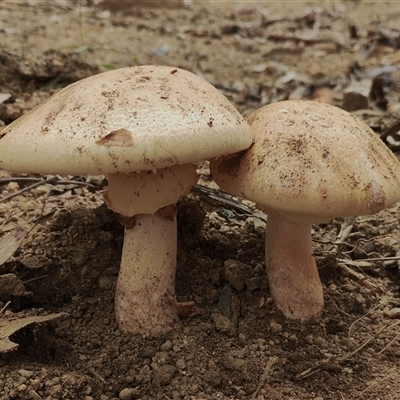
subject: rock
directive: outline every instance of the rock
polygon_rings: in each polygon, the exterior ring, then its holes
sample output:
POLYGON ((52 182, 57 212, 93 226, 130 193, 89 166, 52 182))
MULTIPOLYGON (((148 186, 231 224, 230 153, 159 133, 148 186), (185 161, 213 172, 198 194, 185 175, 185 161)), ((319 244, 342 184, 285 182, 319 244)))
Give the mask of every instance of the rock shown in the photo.
POLYGON ((124 388, 119 394, 119 399, 122 400, 131 400, 136 399, 139 397, 139 393, 137 389, 138 388, 124 388))
POLYGON ((239 290, 243 290, 245 286, 245 281, 252 277, 253 273, 252 268, 247 264, 245 264, 239 261, 233 260, 228 260, 224 262, 225 273, 225 277, 235 289, 239 290))
POLYGON ((400 307, 396 307, 389 310, 390 309, 385 309, 383 312, 384 315, 390 318, 400 318, 400 307))
POLYGON ((218 304, 218 308, 225 317, 230 318, 231 316, 232 291, 231 286, 232 285, 228 284, 222 289, 219 299, 218 304))
POLYGON ((100 275, 98 279, 98 286, 103 289, 109 289, 113 287, 115 285, 116 281, 116 277, 111 275, 100 275))
POLYGON ((270 325, 270 328, 273 333, 278 333, 282 332, 282 325, 277 323, 273 321, 271 321, 269 325, 270 325))
POLYGON ((247 369, 247 361, 236 357, 230 357, 232 356, 228 357, 222 361, 225 368, 231 371, 235 370, 238 371, 245 372, 247 369))
POLYGON ((168 340, 160 346, 160 350, 167 352, 171 351, 173 346, 171 341, 169 340, 168 340))
POLYGON ((142 351, 141 356, 144 358, 151 358, 155 356, 157 352, 157 349, 153 346, 146 346, 142 351))
POLYGON ((174 366, 166 364, 161 366, 153 371, 153 380, 160 385, 166 385, 170 384, 175 374, 177 369, 174 366))
POLYGON ((234 328, 232 323, 228 318, 221 314, 217 313, 213 313, 211 316, 214 323, 215 329, 218 331, 225 333, 231 332, 234 328))
POLYGON ((0 275, 0 297, 6 299, 10 296, 30 296, 33 294, 27 291, 23 283, 18 276, 12 273, 8 273, 6 274, 0 275))
POLYGON ((253 277, 252 277, 246 280, 245 283, 247 287, 250 291, 253 291, 261 288, 262 280, 262 278, 257 276, 253 277))
POLYGON ((176 365, 177 369, 181 370, 181 371, 186 369, 186 363, 184 359, 182 358, 181 358, 176 361, 176 365))
POLYGON ((34 374, 33 371, 23 369, 19 369, 18 371, 19 375, 20 375, 26 378, 31 378, 33 375, 34 374))

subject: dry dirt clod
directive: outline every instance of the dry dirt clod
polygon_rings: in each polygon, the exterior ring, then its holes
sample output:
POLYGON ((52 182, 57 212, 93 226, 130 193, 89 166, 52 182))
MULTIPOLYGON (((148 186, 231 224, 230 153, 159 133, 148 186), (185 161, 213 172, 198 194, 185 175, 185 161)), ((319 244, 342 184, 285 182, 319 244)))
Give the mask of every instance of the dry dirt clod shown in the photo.
POLYGON ((245 282, 252 277, 253 272, 251 266, 250 266, 239 261, 233 260, 227 260, 224 264, 225 277, 235 289, 239 290, 243 290, 245 286, 245 282))
POLYGON ((230 333, 233 331, 234 327, 232 323, 228 318, 221 314, 217 313, 213 313, 211 316, 214 323, 215 329, 223 333, 230 333))

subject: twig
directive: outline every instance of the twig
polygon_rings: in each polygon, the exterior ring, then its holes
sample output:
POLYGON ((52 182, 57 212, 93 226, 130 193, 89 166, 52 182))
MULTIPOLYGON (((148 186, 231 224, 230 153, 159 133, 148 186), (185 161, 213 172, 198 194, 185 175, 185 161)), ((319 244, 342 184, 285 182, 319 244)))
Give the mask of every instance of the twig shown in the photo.
POLYGON ((39 182, 43 181, 43 178, 25 177, 12 177, 8 178, 1 178, 0 181, 0 185, 5 184, 12 182, 39 182))
POLYGON ((337 262, 343 264, 350 266, 355 267, 360 270, 363 268, 373 267, 370 261, 374 261, 370 259, 355 260, 349 259, 337 259, 337 262))
POLYGON ((379 355, 382 353, 394 343, 400 335, 400 333, 396 333, 398 334, 382 349, 376 354, 379 355))
POLYGON ((267 220, 267 215, 261 211, 257 211, 252 208, 247 206, 241 202, 235 199, 228 193, 221 190, 214 189, 209 187, 197 184, 191 189, 195 192, 205 195, 210 198, 215 200, 230 207, 236 211, 241 214, 253 215, 262 220, 265 221, 267 220))
POLYGON ((0 311, 0 315, 4 313, 7 308, 11 303, 11 301, 8 301, 0 311))
POLYGON ((4 180, 0 180, 0 184, 9 182, 18 181, 34 181, 35 183, 19 190, 1 199, 0 198, 0 203, 4 202, 25 192, 45 184, 58 185, 66 185, 70 184, 73 185, 90 187, 94 188, 95 186, 89 183, 85 182, 64 180, 60 180, 57 176, 49 179, 39 178, 27 178, 21 177, 19 178, 5 178, 4 180))
POLYGON ((383 292, 383 290, 376 285, 370 281, 366 275, 358 272, 350 268, 342 262, 338 262, 337 266, 340 268, 345 275, 361 283, 361 284, 374 292, 383 292))
POLYGON ((338 311, 342 313, 348 317, 351 318, 352 316, 344 311, 340 308, 339 307, 336 303, 336 302, 333 301, 334 306, 336 307, 338 311))
POLYGON ((381 379, 380 380, 373 383, 365 388, 362 392, 363 393, 375 386, 379 384, 396 375, 397 375, 397 372, 393 372, 391 373, 385 377, 381 379))
POLYGON ((351 323, 351 324, 348 331, 348 340, 350 343, 351 332, 353 328, 355 325, 356 324, 363 319, 369 314, 373 311, 377 309, 382 304, 378 303, 377 305, 370 309, 364 314, 351 323))
POLYGON ((102 382, 105 383, 106 381, 105 379, 92 368, 86 365, 86 369, 102 382))
POLYGON ((270 357, 265 367, 262 375, 256 389, 251 398, 253 400, 255 400, 261 390, 268 381, 271 375, 271 373, 273 369, 274 364, 277 362, 278 358, 276 357, 270 357))
POLYGON ((344 356, 337 358, 332 358, 328 360, 321 362, 314 366, 296 375, 295 379, 299 380, 304 379, 310 376, 319 371, 329 363, 329 362, 334 361, 340 363, 347 360, 363 349, 365 347, 375 338, 381 333, 386 330, 394 327, 400 324, 400 320, 395 323, 389 326, 385 326, 380 329, 353 351, 349 353, 344 356))
POLYGON ((400 120, 393 125, 384 130, 380 135, 380 137, 382 140, 386 140, 388 136, 390 136, 397 133, 400 129, 400 120))
POLYGON ((396 260, 400 260, 400 256, 392 256, 390 257, 382 257, 370 258, 364 260, 366 261, 385 261, 396 260))
POLYGON ((32 400, 41 400, 44 398, 40 396, 36 391, 32 389, 32 390, 29 391, 29 396, 31 396, 32 400))
POLYGON ((24 285, 32 282, 35 281, 46 278, 47 277, 49 276, 47 274, 42 276, 37 277, 24 281, 23 282, 24 285))
POLYGON ((46 181, 42 180, 24 188, 17 191, 1 199, 0 198, 0 203, 4 202, 21 194, 32 189, 42 185, 42 184, 46 183, 50 183, 50 181, 46 181))

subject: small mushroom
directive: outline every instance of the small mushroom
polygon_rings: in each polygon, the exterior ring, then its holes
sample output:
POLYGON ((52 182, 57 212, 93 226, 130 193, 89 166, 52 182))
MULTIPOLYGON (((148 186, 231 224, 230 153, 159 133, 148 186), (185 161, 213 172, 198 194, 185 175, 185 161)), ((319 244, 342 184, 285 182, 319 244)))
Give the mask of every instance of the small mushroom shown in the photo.
POLYGON ((81 80, 65 88, 0 132, 0 167, 9 171, 48 174, 106 174, 109 186, 104 198, 108 206, 119 214, 125 222, 125 231, 122 257, 115 298, 116 321, 123 331, 158 335, 176 327, 178 322, 174 283, 175 278, 177 242, 175 204, 180 197, 186 195, 197 181, 196 162, 242 150, 251 144, 251 132, 247 123, 229 101, 212 85, 188 71, 164 66, 141 66, 110 71, 81 80))
POLYGON ((329 222, 333 217, 373 214, 400 201, 400 162, 368 126, 351 114, 331 105, 309 101, 298 101, 292 100, 268 105, 250 114, 247 119, 252 129, 253 145, 247 150, 211 161, 212 178, 225 190, 253 201, 268 214, 265 239, 267 272, 270 290, 277 307, 289 318, 306 321, 319 316, 323 308, 323 291, 313 254, 311 238, 312 223, 329 222))

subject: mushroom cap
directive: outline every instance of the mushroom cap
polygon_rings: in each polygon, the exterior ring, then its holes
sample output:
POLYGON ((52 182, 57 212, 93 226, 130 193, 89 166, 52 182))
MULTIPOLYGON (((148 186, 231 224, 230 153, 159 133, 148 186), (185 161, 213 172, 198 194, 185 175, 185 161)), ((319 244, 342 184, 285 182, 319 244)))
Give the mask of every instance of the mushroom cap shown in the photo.
POLYGON ((370 128, 355 116, 332 105, 305 100, 280 102, 266 106, 250 114, 247 118, 253 132, 253 145, 247 150, 211 162, 211 171, 215 180, 223 189, 256 202, 261 209, 287 218, 295 222, 325 222, 335 217, 376 213, 400 200, 400 162, 396 157, 370 128))
POLYGON ((0 133, 0 168, 17 172, 75 174, 107 174, 119 172, 126 173, 167 167, 177 164, 192 163, 241 150, 251 145, 251 133, 248 124, 230 102, 210 83, 185 70, 164 66, 142 66, 123 68, 91 76, 66 87, 5 128, 0 133))

